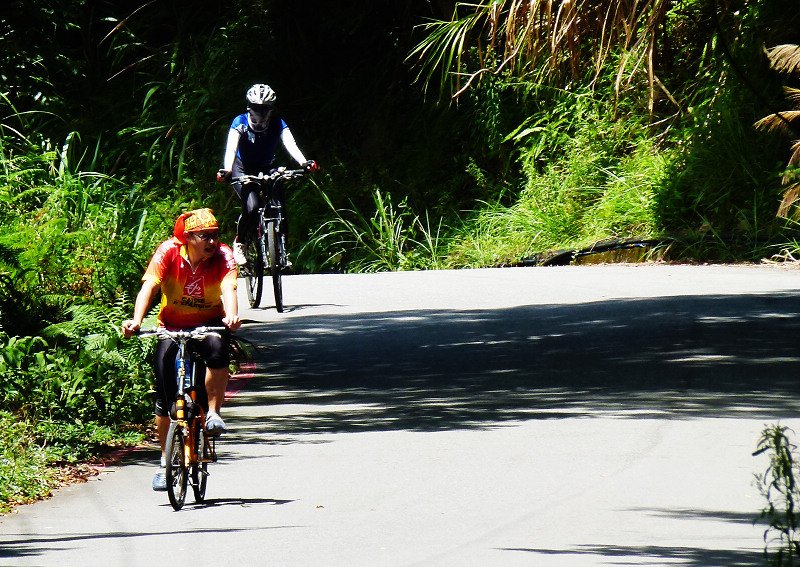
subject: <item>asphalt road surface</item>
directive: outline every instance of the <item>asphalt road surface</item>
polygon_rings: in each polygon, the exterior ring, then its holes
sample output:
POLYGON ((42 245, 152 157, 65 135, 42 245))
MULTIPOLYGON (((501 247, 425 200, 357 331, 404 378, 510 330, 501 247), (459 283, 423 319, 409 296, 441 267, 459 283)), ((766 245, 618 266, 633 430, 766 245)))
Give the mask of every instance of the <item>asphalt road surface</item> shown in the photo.
POLYGON ((800 270, 770 266, 593 266, 353 275, 290 276, 284 279, 287 313, 244 308, 244 336, 257 346, 255 365, 233 382, 224 414, 230 428, 219 448, 221 461, 211 467, 206 503, 174 512, 163 494, 149 490, 158 455, 151 447, 131 452, 88 482, 61 489, 51 498, 0 518, 0 565, 146 565, 156 560, 179 564, 309 566, 547 566, 624 565, 763 566, 763 523, 754 523, 764 503, 754 483, 754 474, 765 470, 766 456, 751 456, 765 424, 780 423, 800 431, 800 344, 800 270))

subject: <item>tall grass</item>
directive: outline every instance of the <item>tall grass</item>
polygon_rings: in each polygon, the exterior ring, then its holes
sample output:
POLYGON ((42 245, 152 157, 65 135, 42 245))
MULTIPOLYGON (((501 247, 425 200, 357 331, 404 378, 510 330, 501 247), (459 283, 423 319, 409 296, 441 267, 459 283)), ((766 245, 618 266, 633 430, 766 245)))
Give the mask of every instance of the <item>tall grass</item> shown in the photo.
POLYGON ((678 156, 669 165, 663 189, 657 196, 656 210, 664 225, 684 244, 676 251, 683 257, 722 261, 749 259, 755 260, 771 254, 771 247, 792 237, 791 223, 774 216, 781 198, 780 171, 776 158, 781 154, 781 140, 758 132, 751 127, 753 111, 741 93, 728 91, 696 110, 684 129, 676 133, 678 156))
POLYGON ((422 269, 436 269, 441 266, 441 223, 432 229, 427 212, 423 223, 422 218, 413 212, 405 199, 395 206, 389 193, 384 195, 379 189, 374 189, 372 194, 374 211, 369 217, 357 209, 337 209, 326 194, 321 195, 332 213, 332 218, 321 224, 308 242, 306 253, 322 253, 325 257, 321 267, 325 269, 346 267, 347 272, 371 272, 422 269))
POLYGON ((652 238, 662 231, 656 208, 656 194, 663 185, 673 153, 657 147, 644 128, 631 120, 624 125, 613 119, 609 106, 602 103, 586 104, 591 98, 579 97, 569 115, 555 116, 560 127, 555 132, 545 125, 536 127, 537 117, 533 117, 514 136, 520 144, 519 158, 524 185, 512 204, 485 203, 451 235, 447 261, 449 265, 475 267, 514 263, 534 253, 557 249, 584 247, 597 241, 612 238, 652 238), (562 158, 545 160, 542 155, 553 155, 558 150, 562 158))

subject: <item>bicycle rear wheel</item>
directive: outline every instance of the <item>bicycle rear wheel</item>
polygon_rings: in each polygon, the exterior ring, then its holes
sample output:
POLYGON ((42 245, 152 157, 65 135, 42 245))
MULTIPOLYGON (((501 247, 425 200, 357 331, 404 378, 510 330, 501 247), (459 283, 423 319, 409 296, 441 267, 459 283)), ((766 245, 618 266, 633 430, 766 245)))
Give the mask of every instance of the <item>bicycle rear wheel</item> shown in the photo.
POLYGON ((179 510, 183 507, 185 500, 188 478, 188 471, 186 465, 186 449, 184 428, 174 421, 170 423, 167 436, 166 449, 167 460, 166 465, 166 478, 169 500, 175 511, 179 510))
POLYGON ((198 462, 192 466, 191 472, 193 493, 194 492, 195 501, 199 503, 205 501, 205 496, 207 484, 207 463, 202 461, 206 458, 205 451, 205 433, 201 422, 199 420, 195 425, 195 449, 198 460, 198 462))
POLYGON ((248 299, 251 307, 256 309, 260 304, 263 291, 264 261, 264 240, 262 236, 254 240, 246 249, 247 266, 246 277, 246 286, 248 299))
POLYGON ((269 268, 272 279, 275 302, 277 311, 282 313, 284 309, 282 294, 281 269, 278 244, 277 226, 275 221, 267 222, 267 248, 269 268))

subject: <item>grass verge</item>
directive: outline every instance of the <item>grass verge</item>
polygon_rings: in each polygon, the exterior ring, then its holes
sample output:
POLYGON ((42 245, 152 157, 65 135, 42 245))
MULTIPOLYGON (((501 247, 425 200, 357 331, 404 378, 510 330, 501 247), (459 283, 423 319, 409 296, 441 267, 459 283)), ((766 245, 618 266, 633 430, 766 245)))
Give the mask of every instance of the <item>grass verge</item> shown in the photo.
POLYGON ((85 479, 96 473, 90 464, 111 449, 140 444, 145 438, 144 432, 135 430, 119 430, 90 423, 86 424, 45 421, 34 423, 18 420, 11 412, 0 411, 0 514, 9 513, 15 505, 32 502, 50 496, 53 490, 67 483, 85 479))

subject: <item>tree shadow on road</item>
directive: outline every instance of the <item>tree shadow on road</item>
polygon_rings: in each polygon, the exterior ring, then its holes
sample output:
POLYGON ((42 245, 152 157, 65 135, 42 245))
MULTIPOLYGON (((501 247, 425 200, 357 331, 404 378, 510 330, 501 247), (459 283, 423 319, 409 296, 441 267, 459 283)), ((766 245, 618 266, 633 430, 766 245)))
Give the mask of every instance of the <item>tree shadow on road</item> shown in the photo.
POLYGON ((563 550, 528 548, 502 548, 501 551, 524 552, 546 556, 595 555, 609 558, 618 557, 627 565, 632 558, 639 558, 638 565, 677 564, 688 567, 764 567, 766 558, 762 552, 747 550, 721 550, 679 546, 659 546, 655 545, 643 546, 586 545, 581 545, 574 548, 563 550))
MULTIPOLYGON (((610 301, 572 305, 526 306, 494 310, 425 310, 349 315, 313 315, 289 318, 247 328, 245 335, 257 344, 269 345, 256 362, 256 375, 231 405, 241 408, 232 423, 234 441, 241 425, 241 441, 270 444, 270 438, 301 439, 304 434, 397 430, 430 431, 500 427, 531 420, 606 417, 637 419, 751 418, 771 421, 800 416, 798 381, 800 374, 800 293, 765 295, 675 297, 610 301)), ((562 562, 594 555, 599 561, 700 566, 756 567, 765 564, 764 552, 757 549, 709 549, 691 545, 662 545, 656 536, 648 545, 582 544, 562 548, 508 547, 503 552, 527 555, 545 565, 555 555, 562 562)), ((691 521, 753 525, 757 513, 666 508, 630 510, 637 513, 691 521)))
MULTIPOLYGON (((32 537, 28 534, 4 534, 3 544, 0 548, 0 559, 14 559, 41 556, 45 551, 50 552, 67 549, 75 542, 93 540, 123 541, 127 539, 139 539, 167 535, 173 538, 185 535, 207 534, 211 537, 242 532, 262 532, 267 530, 288 529, 294 529, 302 526, 285 525, 287 526, 232 527, 205 528, 194 526, 186 529, 172 528, 167 532, 151 531, 139 531, 133 532, 117 531, 97 532, 91 533, 81 532, 49 534, 43 534, 32 537)), ((90 564, 98 564, 99 558, 87 557, 86 562, 90 564)), ((30 564, 41 564, 38 562, 30 564)))
POLYGON ((800 415, 797 384, 800 373, 800 294, 793 293, 765 295, 675 297, 610 301, 572 305, 528 306, 494 310, 454 311, 442 310, 294 317, 246 328, 243 336, 268 348, 260 349, 254 377, 231 405, 250 409, 237 421, 252 431, 291 434, 351 431, 390 430, 434 431, 451 429, 495 427, 524 420, 603 416, 642 418, 747 417, 772 420, 800 415), (296 411, 273 412, 271 406, 293 407, 296 411), (265 405, 262 414, 252 415, 259 405, 265 405))

